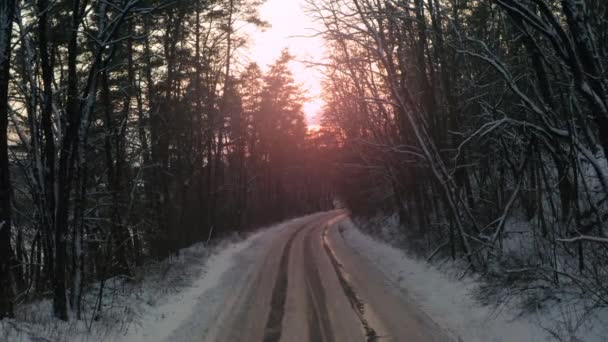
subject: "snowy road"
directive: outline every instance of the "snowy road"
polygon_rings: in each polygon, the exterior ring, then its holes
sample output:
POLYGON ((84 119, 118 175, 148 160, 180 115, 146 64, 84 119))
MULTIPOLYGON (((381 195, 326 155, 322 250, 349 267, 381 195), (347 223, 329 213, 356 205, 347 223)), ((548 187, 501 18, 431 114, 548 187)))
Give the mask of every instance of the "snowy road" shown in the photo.
MULTIPOLYGON (((198 335, 205 341, 224 341, 228 342, 245 341, 445 341, 450 340, 444 332, 414 304, 365 258, 349 247, 336 224, 346 216, 340 210, 313 215, 293 221, 281 228, 267 232, 266 236, 242 253, 232 269, 224 275, 216 294, 206 299, 205 313, 214 312, 205 319, 207 328, 198 335)), ((178 328, 173 337, 177 340, 192 339, 192 335, 180 336, 178 328)), ((189 330, 198 325, 195 318, 183 330, 189 330)))

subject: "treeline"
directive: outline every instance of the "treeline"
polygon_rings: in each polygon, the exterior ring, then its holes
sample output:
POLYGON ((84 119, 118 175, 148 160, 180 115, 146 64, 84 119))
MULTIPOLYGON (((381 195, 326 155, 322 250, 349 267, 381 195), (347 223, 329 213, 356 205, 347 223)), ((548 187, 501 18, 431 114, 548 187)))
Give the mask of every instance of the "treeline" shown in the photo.
POLYGON ((325 169, 315 162, 329 142, 308 133, 302 111, 303 94, 294 82, 287 66, 291 58, 286 51, 265 74, 254 64, 236 69, 236 53, 247 41, 236 29, 245 25, 266 25, 255 15, 259 1, 68 0, 8 0, 0 3, 0 96, 0 318, 13 316, 18 303, 52 295, 54 315, 61 319, 93 317, 103 309, 103 282, 114 276, 130 277, 134 269, 148 260, 163 258, 194 242, 306 212, 327 208, 331 203, 331 189, 325 169), (82 307, 83 293, 91 283, 100 283, 96 307, 82 307))
POLYGON ((311 10, 324 26, 323 35, 331 47, 326 86, 327 106, 324 119, 344 143, 341 194, 354 214, 373 215, 379 211, 397 214, 411 247, 430 259, 441 256, 464 260, 470 270, 482 273, 509 294, 522 293, 541 300, 551 299, 555 289, 568 289, 592 307, 608 306, 608 227, 608 163, 608 53, 608 5, 605 1, 545 0, 419 0, 397 1, 354 0, 323 1, 309 1, 311 10))

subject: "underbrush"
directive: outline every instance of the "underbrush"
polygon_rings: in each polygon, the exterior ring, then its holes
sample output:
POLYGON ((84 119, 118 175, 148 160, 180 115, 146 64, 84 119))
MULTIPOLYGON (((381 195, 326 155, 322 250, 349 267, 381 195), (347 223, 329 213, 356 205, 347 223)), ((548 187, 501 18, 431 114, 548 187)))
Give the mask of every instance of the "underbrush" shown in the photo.
POLYGON ((235 234, 229 237, 208 244, 198 243, 190 247, 180 250, 178 254, 161 261, 150 261, 141 267, 134 270, 132 278, 116 277, 87 286, 83 298, 81 320, 72 319, 66 322, 57 319, 53 316, 52 299, 46 298, 34 302, 21 304, 17 308, 14 319, 5 319, 0 322, 0 341, 9 341, 13 342, 30 341, 117 341, 130 330, 139 329, 144 315, 150 314, 151 309, 162 304, 171 295, 177 293, 205 274, 207 261, 209 257, 229 244, 243 239, 243 235, 235 234), (103 286, 103 295, 99 304, 100 286, 103 286))

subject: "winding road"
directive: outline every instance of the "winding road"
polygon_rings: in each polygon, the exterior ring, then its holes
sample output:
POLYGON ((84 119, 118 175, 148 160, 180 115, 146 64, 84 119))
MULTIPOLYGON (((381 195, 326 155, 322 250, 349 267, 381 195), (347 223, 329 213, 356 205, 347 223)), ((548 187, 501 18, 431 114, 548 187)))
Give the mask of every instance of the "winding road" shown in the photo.
POLYGON ((343 211, 338 210, 312 215, 297 221, 280 230, 256 260, 246 267, 231 284, 230 294, 214 316, 214 323, 205 336, 204 341, 232 342, 245 341, 251 342, 300 341, 405 341, 450 341, 449 336, 412 302, 408 298, 407 294, 394 285, 366 259, 348 246, 342 237, 339 222, 347 216, 343 211))

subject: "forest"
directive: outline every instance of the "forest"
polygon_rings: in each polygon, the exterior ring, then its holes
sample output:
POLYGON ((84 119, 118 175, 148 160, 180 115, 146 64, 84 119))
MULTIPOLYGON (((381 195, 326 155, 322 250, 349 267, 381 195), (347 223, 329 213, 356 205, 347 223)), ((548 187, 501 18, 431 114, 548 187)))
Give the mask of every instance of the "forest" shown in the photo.
MULTIPOLYGON (((294 81, 287 66, 291 58, 286 50, 265 73, 254 63, 233 71, 234 54, 245 43, 234 27, 242 24, 265 25, 256 17, 255 4, 242 1, 57 1, 52 0, 10 1, 0 4, 2 28, 1 73, 2 160, 0 194, 2 227, 0 231, 0 318, 12 315, 17 304, 52 295, 54 315, 60 319, 81 318, 83 289, 89 284, 117 276, 129 277, 134 269, 150 259, 162 259, 191 244, 304 213, 327 209, 331 204, 331 187, 323 166, 323 148, 333 143, 320 135, 307 132, 301 106, 306 96, 294 81)), ((102 310, 103 285, 98 305, 87 312, 102 310)))
POLYGON ((264 1, 228 0, 165 1, 161 0, 5 0, 0 5, 0 301, 0 317, 11 317, 17 305, 43 297, 52 297, 54 314, 58 319, 80 318, 82 310, 103 310, 101 306, 83 308, 81 297, 89 284, 129 274, 148 260, 166 258, 190 244, 304 214, 332 208, 337 198, 356 218, 395 214, 409 249, 429 261, 441 258, 461 263, 467 272, 479 274, 491 285, 485 295, 495 300, 518 293, 532 297, 534 305, 557 299, 562 291, 591 311, 608 306, 608 20, 608 2, 599 0, 308 0, 304 15, 310 15, 321 27, 316 34, 325 40, 326 59, 309 63, 323 72, 323 118, 320 130, 308 129, 302 107, 308 98, 287 67, 293 58, 287 50, 266 70, 237 58, 248 42, 238 29, 243 25, 266 26, 256 10, 264 1))
POLYGON ((606 70, 608 63, 608 2, 597 0, 496 0, 488 1, 446 0, 379 1, 371 0, 309 1, 313 15, 325 25, 322 34, 330 46, 327 67, 325 125, 345 143, 338 160, 341 164, 338 191, 354 215, 373 216, 378 212, 395 213, 409 249, 430 261, 443 256, 464 264, 465 272, 477 272, 489 285, 482 290, 485 301, 498 304, 515 296, 528 298, 529 311, 549 302, 570 301, 580 303, 580 319, 608 305, 608 231, 606 223, 608 216, 608 81, 606 70))

